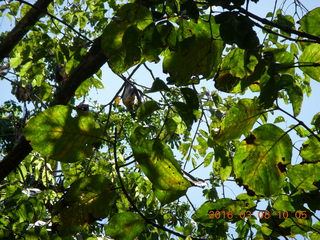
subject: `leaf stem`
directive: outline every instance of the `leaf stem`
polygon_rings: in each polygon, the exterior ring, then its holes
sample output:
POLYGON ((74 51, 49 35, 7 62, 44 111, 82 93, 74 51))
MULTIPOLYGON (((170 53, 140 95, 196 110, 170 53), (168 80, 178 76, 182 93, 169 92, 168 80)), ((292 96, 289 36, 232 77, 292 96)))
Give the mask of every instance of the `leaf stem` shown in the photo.
POLYGON ((277 105, 276 110, 279 110, 292 118, 297 121, 299 125, 303 126, 308 131, 320 142, 320 137, 313 132, 305 123, 297 118, 293 115, 288 112, 277 105))

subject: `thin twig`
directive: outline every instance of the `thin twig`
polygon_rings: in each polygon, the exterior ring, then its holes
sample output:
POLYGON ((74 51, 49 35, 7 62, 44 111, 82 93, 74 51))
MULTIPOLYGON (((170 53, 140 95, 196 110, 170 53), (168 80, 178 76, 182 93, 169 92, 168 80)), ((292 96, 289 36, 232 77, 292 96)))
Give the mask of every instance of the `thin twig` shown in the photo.
POLYGON ((298 124, 304 127, 308 131, 320 142, 320 137, 313 132, 305 123, 294 116, 285 110, 281 108, 277 105, 276 109, 277 109, 289 116, 298 122, 298 124))
POLYGON ((78 31, 69 24, 60 19, 53 15, 48 12, 47 9, 39 9, 34 5, 26 1, 22 0, 17 0, 20 2, 30 6, 38 10, 42 10, 44 12, 50 17, 54 19, 63 24, 69 28, 80 36, 85 39, 91 43, 93 43, 93 41, 88 38, 84 35, 78 31))
POLYGON ((305 37, 306 38, 316 40, 319 44, 320 42, 320 37, 304 32, 298 31, 289 27, 288 27, 275 23, 264 18, 262 18, 240 7, 234 6, 230 7, 229 6, 229 10, 237 9, 239 12, 249 16, 250 17, 260 22, 265 24, 279 29, 288 33, 291 33, 301 37, 305 37))

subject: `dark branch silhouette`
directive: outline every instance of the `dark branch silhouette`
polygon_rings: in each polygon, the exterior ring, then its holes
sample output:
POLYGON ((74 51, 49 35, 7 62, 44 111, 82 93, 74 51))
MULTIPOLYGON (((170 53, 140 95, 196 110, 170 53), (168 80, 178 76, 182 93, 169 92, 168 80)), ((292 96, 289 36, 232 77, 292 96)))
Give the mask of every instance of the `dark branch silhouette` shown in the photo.
POLYGON ((14 48, 22 39, 27 33, 31 27, 35 25, 35 24, 46 12, 46 10, 48 6, 52 1, 53 0, 39 0, 33 5, 36 7, 31 8, 28 12, 8 34, 5 39, 4 39, 0 45, 0 63, 4 58, 8 57, 10 53, 14 48))
MULTIPOLYGON (((79 85, 84 81, 91 76, 96 72, 106 63, 107 59, 103 53, 100 47, 100 38, 97 38, 94 42, 91 48, 86 55, 85 55, 80 63, 71 74, 69 79, 65 83, 59 91, 57 92, 52 105, 63 105, 67 104, 69 100, 73 97, 74 93, 79 85)), ((22 135, 12 150, 0 163, 0 182, 12 171, 17 167, 20 163, 32 150, 31 146, 22 135)))

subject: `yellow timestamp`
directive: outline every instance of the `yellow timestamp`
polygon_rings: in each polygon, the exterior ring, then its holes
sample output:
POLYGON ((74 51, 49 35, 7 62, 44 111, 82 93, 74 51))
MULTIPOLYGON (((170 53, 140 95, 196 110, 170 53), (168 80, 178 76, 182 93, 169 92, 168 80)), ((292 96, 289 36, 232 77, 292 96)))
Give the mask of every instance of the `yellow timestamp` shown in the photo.
MULTIPOLYGON (((258 210, 260 211, 256 211, 258 219, 270 219, 273 215, 273 217, 277 217, 280 219, 294 218, 299 219, 305 219, 309 218, 309 215, 307 211, 296 211, 292 212, 288 211, 271 211, 273 212, 266 210, 258 210)), ((235 212, 231 210, 227 211, 221 210, 209 210, 208 213, 208 218, 211 219, 230 219, 228 220, 235 219, 247 219, 254 218, 254 212, 252 211, 247 210, 243 210, 236 214, 235 212)))

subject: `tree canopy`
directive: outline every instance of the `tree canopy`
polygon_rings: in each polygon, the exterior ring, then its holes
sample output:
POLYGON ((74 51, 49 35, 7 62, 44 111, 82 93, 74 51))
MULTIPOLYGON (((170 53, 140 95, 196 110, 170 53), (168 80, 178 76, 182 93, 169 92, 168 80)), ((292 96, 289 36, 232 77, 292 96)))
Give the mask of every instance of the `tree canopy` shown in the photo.
POLYGON ((0 239, 151 239, 285 239, 302 237, 313 240, 320 239, 320 115, 315 106, 311 123, 302 120, 303 100, 314 93, 311 84, 320 82, 320 8, 307 9, 301 0, 272 1, 265 17, 252 10, 252 6, 261 4, 259 0, 132 0, 126 1, 104 0, 18 0, 0 2, 0 84, 10 83, 10 88, 1 87, 1 95, 7 99, 0 103, 0 239), (113 89, 107 102, 91 99, 92 89, 98 92, 104 88, 113 89), (120 84, 116 90, 106 84, 105 68, 110 70, 120 84), (238 187, 233 196, 226 196, 224 189, 238 187), (198 200, 194 201, 190 193, 191 189, 198 189, 198 200))

